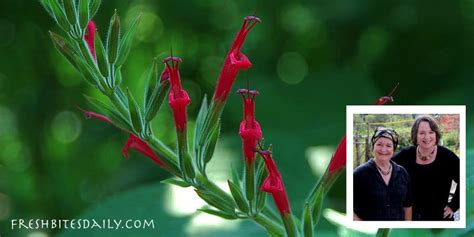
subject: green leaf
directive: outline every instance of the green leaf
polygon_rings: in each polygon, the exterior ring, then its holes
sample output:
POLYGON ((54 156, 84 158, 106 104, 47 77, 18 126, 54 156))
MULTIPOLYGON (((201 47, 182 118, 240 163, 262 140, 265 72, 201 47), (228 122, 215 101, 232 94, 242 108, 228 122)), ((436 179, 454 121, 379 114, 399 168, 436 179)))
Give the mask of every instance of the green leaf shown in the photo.
POLYGON ((102 75, 106 78, 110 76, 110 68, 109 64, 108 57, 105 51, 104 46, 98 33, 99 32, 97 32, 94 38, 94 47, 96 54, 96 60, 99 69, 102 75))
POLYGON ((232 220, 237 219, 237 216, 235 214, 231 214, 218 210, 207 208, 201 208, 197 210, 203 212, 204 212, 208 214, 214 215, 225 219, 232 220))
POLYGON ((114 82, 114 87, 116 87, 120 85, 122 81, 121 65, 119 68, 118 66, 115 70, 113 82, 114 82))
POLYGON ((139 134, 143 131, 143 123, 142 116, 140 110, 140 108, 137 103, 133 96, 128 88, 127 89, 127 94, 128 98, 129 106, 130 117, 135 131, 139 134))
POLYGON ((50 32, 50 36, 53 43, 55 47, 68 61, 71 65, 83 75, 87 82, 96 87, 98 83, 98 78, 94 75, 93 71, 75 52, 75 51, 71 45, 68 40, 57 34, 53 32, 50 32))
MULTIPOLYGON (((144 119, 148 122, 152 120, 156 115, 159 111, 168 93, 170 88, 170 84, 169 80, 160 81, 157 87, 155 83, 155 88, 151 91, 151 95, 147 99, 146 118, 144 119)), ((150 83, 149 90, 153 85, 153 83, 150 83)), ((156 81, 155 77, 149 79, 152 80, 156 81)))
POLYGON ((108 32, 107 43, 107 49, 108 57, 110 64, 114 64, 117 58, 119 51, 118 53, 120 38, 120 20, 116 10, 115 12, 111 19, 108 32))
POLYGON ((100 113, 105 115, 110 119, 113 121, 114 125, 125 131, 131 131, 133 130, 128 121, 121 115, 112 107, 105 103, 97 99, 84 95, 84 96, 89 103, 100 113))
MULTIPOLYGON (((75 0, 63 0, 64 9, 68 20, 69 24, 74 25, 78 24, 78 20, 76 6, 75 0)), ((52 0, 54 1, 56 0, 52 0)))
POLYGON ((238 184, 240 183, 240 176, 237 169, 235 167, 231 166, 232 174, 231 172, 232 177, 231 175, 232 181, 233 183, 238 184))
POLYGON ((313 223, 311 211, 309 203, 305 203, 303 214, 303 224, 302 228, 304 235, 304 237, 313 237, 313 223))
POLYGON ((59 26, 66 32, 68 32, 71 30, 71 26, 68 21, 65 13, 62 7, 57 0, 49 0, 50 4, 51 10, 54 15, 54 17, 59 26))
POLYGON ((40 3, 47 12, 53 19, 55 18, 50 6, 51 5, 50 0, 39 0, 40 3))
POLYGON ((211 132, 208 137, 205 141, 205 143, 203 151, 203 158, 205 163, 207 163, 211 160, 214 153, 217 142, 220 132, 220 123, 217 123, 211 131, 211 132))
POLYGON ((158 80, 159 82, 158 71, 158 65, 161 64, 161 60, 160 62, 156 57, 153 60, 152 65, 150 69, 146 81, 147 79, 147 84, 148 86, 146 91, 145 92, 145 97, 144 95, 145 101, 145 106, 148 107, 150 100, 150 96, 151 98, 152 94, 156 87, 158 80))
POLYGON ((170 179, 162 180, 161 183, 168 184, 176 185, 184 188, 192 186, 190 184, 182 180, 175 178, 168 178, 170 179))
POLYGON ((204 97, 202 101, 200 109, 197 116, 196 121, 194 137, 194 146, 195 148, 199 147, 199 141, 201 133, 202 128, 203 126, 208 112, 207 95, 204 95, 204 97))
POLYGON ((89 11, 90 9, 89 14, 89 18, 92 19, 93 19, 97 12, 102 2, 102 0, 90 0, 89 11))
POLYGON ((141 18, 141 14, 140 14, 133 20, 131 25, 128 31, 125 33, 120 42, 119 53, 116 63, 119 66, 124 64, 128 56, 130 51, 137 26, 141 18))
POLYGON ((209 192, 203 190, 199 190, 195 189, 195 191, 198 195, 199 197, 205 201, 210 205, 213 206, 218 209, 223 211, 232 213, 234 212, 234 208, 230 206, 229 206, 220 198, 209 192))
POLYGON ((320 218, 322 211, 322 207, 325 194, 324 190, 323 185, 320 185, 317 189, 315 193, 314 200, 311 204, 312 212, 312 217, 314 226, 315 225, 317 224, 320 218))
POLYGON ((79 0, 79 5, 78 3, 79 11, 79 24, 82 31, 85 32, 85 30, 87 26, 90 19, 89 16, 89 1, 87 0, 79 0))
MULTIPOLYGON (((264 162, 262 159, 257 159, 256 162, 256 188, 261 187, 266 177, 268 172, 265 167, 264 162)), ((259 211, 263 209, 265 205, 267 193, 265 192, 259 191, 261 192, 257 192, 257 210, 259 211)))
POLYGON ((248 203, 245 199, 239 186, 238 186, 229 180, 228 179, 228 183, 230 190, 235 202, 239 208, 242 212, 247 213, 249 212, 249 207, 248 203))

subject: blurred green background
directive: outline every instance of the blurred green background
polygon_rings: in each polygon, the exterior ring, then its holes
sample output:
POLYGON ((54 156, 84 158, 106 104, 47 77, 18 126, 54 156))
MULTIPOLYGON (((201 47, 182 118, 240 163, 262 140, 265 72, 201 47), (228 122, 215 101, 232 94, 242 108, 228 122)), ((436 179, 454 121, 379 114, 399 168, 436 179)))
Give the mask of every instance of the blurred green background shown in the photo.
MULTIPOLYGON (((223 59, 245 15, 256 13, 263 20, 250 34, 242 50, 254 64, 251 69, 240 74, 234 89, 245 86, 247 81, 262 94, 256 100, 257 116, 267 141, 273 143, 274 157, 283 175, 295 215, 300 215, 304 199, 325 168, 332 152, 345 132, 345 105, 369 105, 400 83, 395 96, 395 105, 467 105, 467 200, 474 199, 474 147, 472 143, 474 70, 474 0, 430 1, 321 0, 317 1, 247 0, 154 1, 150 0, 124 1, 106 0, 95 19, 100 34, 104 37, 111 16, 116 8, 125 28, 140 11, 143 15, 134 46, 124 69, 124 86, 130 87, 134 95, 140 95, 145 76, 153 58, 168 55, 170 49, 184 60, 180 67, 184 86, 189 91, 192 101, 189 110, 190 120, 194 119, 203 96, 212 93, 223 59)), ((158 182, 169 176, 150 161, 134 152, 128 161, 122 157, 120 150, 127 136, 111 126, 95 120, 85 120, 77 107, 89 108, 82 94, 95 95, 99 93, 82 81, 81 77, 54 48, 47 35, 48 30, 62 33, 38 2, 29 0, 1 0, 0 9, 0 235, 15 236, 223 236, 265 236, 263 231, 250 222, 209 221, 203 214, 193 214, 199 203, 188 205, 193 197, 192 191, 173 188, 158 182), (22 230, 10 231, 10 220, 18 218, 68 219, 75 218, 155 218, 156 229, 125 231, 22 230)), ((242 117, 241 98, 236 95, 230 97, 222 118, 221 139, 210 171, 218 181, 225 181, 231 167, 239 167, 242 161, 238 128, 242 117)), ((345 177, 342 176, 330 192, 323 206, 337 211, 327 210, 318 227, 318 236, 367 236, 375 230, 367 230, 363 233, 341 227, 341 216, 336 212, 345 212, 345 177)), ((474 207, 468 200, 467 228, 462 230, 393 230, 393 236, 438 236, 473 235, 474 207)), ((165 105, 155 123, 155 132, 172 147, 175 140, 169 108, 165 105)))

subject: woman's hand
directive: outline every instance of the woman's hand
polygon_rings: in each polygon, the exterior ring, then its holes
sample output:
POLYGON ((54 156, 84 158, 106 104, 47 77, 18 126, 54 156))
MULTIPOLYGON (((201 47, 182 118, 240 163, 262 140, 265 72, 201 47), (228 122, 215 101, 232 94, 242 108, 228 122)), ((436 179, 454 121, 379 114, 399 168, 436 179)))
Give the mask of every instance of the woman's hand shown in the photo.
POLYGON ((452 210, 449 206, 445 206, 444 211, 444 218, 452 218, 454 213, 452 210))

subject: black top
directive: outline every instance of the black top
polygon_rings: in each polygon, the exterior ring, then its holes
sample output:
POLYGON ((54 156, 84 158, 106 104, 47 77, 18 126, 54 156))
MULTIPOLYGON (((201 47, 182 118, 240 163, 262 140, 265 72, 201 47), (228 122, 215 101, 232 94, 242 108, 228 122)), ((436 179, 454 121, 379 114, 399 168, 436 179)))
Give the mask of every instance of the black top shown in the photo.
POLYGON ((431 164, 421 165, 416 163, 416 146, 411 146, 402 150, 391 159, 405 168, 409 174, 412 182, 413 204, 413 220, 454 220, 452 219, 443 219, 444 208, 447 204, 453 211, 459 210, 459 180, 460 162, 458 157, 448 149, 442 146, 437 146, 437 154, 435 159, 431 164), (456 191, 450 203, 448 201, 451 185, 453 180, 458 184, 456 191))
POLYGON ((375 161, 372 159, 361 165, 354 170, 353 191, 354 213, 358 215, 362 220, 405 220, 404 207, 410 207, 412 204, 410 189, 410 179, 406 170, 402 167, 391 161, 392 167, 391 177, 387 186, 385 183, 375 164, 375 161))

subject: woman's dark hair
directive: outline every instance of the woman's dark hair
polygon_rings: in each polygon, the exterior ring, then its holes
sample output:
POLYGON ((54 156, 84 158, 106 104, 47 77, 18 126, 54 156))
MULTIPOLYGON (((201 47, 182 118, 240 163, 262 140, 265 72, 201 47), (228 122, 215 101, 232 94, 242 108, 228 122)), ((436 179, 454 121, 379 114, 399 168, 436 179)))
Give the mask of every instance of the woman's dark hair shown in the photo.
POLYGON ((424 115, 417 117, 412 127, 411 134, 411 138, 413 145, 417 146, 417 135, 420 123, 423 122, 428 122, 429 125, 432 131, 434 131, 436 135, 436 145, 439 145, 439 142, 441 138, 441 133, 438 125, 435 119, 432 117, 428 115, 424 115))
POLYGON ((374 148, 375 143, 379 138, 383 137, 389 139, 393 142, 394 146, 394 152, 398 146, 399 136, 393 129, 384 127, 377 127, 375 130, 373 135, 371 139, 372 149, 374 148))

